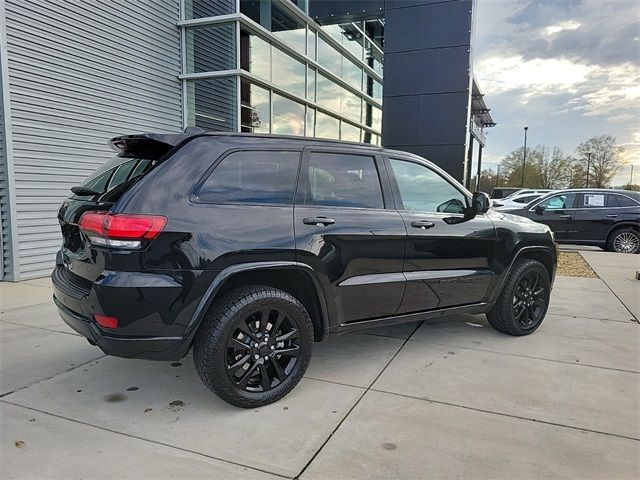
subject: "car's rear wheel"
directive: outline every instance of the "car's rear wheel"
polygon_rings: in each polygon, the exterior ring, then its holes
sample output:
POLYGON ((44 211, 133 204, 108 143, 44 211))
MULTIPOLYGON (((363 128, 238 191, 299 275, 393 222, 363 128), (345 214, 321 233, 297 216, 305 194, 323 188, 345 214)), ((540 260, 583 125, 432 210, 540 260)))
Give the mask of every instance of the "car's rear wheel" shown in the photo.
POLYGON ((627 227, 616 230, 610 234, 607 243, 607 250, 619 253, 630 253, 635 254, 640 253, 640 233, 636 230, 630 227, 627 227))
POLYGON ((487 314, 488 320, 492 327, 501 332, 516 336, 528 335, 537 329, 541 324, 546 314, 548 308, 550 295, 550 284, 549 275, 545 267, 538 261, 531 259, 519 259, 511 271, 499 296, 494 306, 487 314))
POLYGON ((230 291, 213 304, 194 339, 194 360, 197 372, 207 387, 228 403, 241 407, 250 408, 266 405, 275 402, 290 392, 301 379, 310 361, 314 336, 312 322, 306 310, 298 300, 286 292, 266 286, 247 286, 230 291))

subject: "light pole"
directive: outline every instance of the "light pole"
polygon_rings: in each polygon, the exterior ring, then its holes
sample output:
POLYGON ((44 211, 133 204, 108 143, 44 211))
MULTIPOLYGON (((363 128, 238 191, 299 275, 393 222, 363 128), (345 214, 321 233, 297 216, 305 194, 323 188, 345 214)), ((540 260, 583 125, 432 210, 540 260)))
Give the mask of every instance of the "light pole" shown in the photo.
POLYGON ((588 159, 586 177, 586 188, 590 187, 589 186, 589 179, 590 167, 590 163, 592 152, 588 151, 590 152, 586 152, 588 159))
POLYGON ((524 179, 526 162, 527 148, 527 134, 528 128, 526 125, 524 128, 524 144, 523 163, 521 175, 521 188, 524 187, 524 179))
POLYGON ((500 186, 500 165, 497 166, 496 184, 497 187, 500 186))

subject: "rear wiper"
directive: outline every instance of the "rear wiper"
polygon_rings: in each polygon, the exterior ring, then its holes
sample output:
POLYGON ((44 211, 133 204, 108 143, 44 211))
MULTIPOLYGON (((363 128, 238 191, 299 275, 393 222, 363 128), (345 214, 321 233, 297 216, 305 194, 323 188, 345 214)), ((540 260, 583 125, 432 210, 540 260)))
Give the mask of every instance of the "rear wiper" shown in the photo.
POLYGON ((74 186, 70 188, 72 189, 71 190, 74 194, 82 196, 93 196, 100 195, 102 192, 97 191, 92 189, 81 186, 74 186))

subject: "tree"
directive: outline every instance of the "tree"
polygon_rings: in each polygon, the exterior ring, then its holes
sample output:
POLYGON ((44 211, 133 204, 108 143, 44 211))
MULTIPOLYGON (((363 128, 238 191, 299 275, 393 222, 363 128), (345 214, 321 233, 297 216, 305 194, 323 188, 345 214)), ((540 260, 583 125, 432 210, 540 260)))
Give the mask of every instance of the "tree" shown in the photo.
POLYGON ((479 184, 477 190, 476 185, 477 175, 475 175, 471 178, 470 187, 471 191, 476 190, 484 192, 491 193, 492 189, 497 185, 497 176, 495 171, 490 169, 483 169, 481 172, 479 184))
MULTIPOLYGON (((501 182, 502 186, 521 186, 523 174, 524 150, 523 146, 506 155, 501 162, 501 182)), ((527 148, 526 164, 524 166, 524 178, 523 187, 532 188, 539 187, 539 165, 542 154, 542 147, 527 148)))
POLYGON ((572 159, 561 151, 558 147, 554 147, 551 153, 547 147, 541 147, 541 155, 535 157, 535 165, 538 170, 538 187, 544 189, 557 189, 565 187, 570 182, 571 174, 572 159))
POLYGON ((621 157, 622 147, 615 145, 616 138, 611 135, 599 135, 593 137, 579 145, 576 150, 576 159, 574 163, 573 187, 586 187, 588 178, 588 186, 596 188, 605 188, 609 186, 612 180, 621 169, 625 162, 621 157))
POLYGON ((616 188, 627 190, 634 191, 640 191, 640 184, 627 184, 623 185, 616 188))

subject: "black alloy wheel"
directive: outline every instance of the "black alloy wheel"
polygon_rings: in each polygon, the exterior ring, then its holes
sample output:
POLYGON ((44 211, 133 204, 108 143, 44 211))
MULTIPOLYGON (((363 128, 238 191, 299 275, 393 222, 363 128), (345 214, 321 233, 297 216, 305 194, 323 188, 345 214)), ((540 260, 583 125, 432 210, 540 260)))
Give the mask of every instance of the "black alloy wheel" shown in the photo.
POLYGON ((530 329, 537 325, 541 320, 546 310, 546 300, 544 296, 545 292, 541 279, 540 274, 533 269, 525 275, 521 277, 514 291, 513 298, 513 316, 523 329, 530 329))
POLYGON ((298 342, 300 338, 299 327, 296 321, 283 310, 272 307, 267 307, 238 320, 233 333, 228 339, 226 347, 227 352, 226 359, 227 374, 237 387, 248 392, 266 392, 285 381, 291 373, 299 359, 301 350, 298 342))
POLYGON ((203 383, 223 400, 233 405, 245 408, 253 408, 273 403, 288 394, 302 378, 310 361, 314 336, 313 324, 304 306, 294 297, 287 292, 263 285, 252 285, 231 290, 213 303, 194 338, 193 352, 196 369, 203 383))
POLYGON ((550 277, 549 273, 543 264, 536 260, 524 258, 517 261, 509 273, 494 305, 487 313, 487 318, 491 326, 501 332, 511 335, 518 336, 527 335, 535 331, 542 323, 548 309, 550 296, 550 277))

